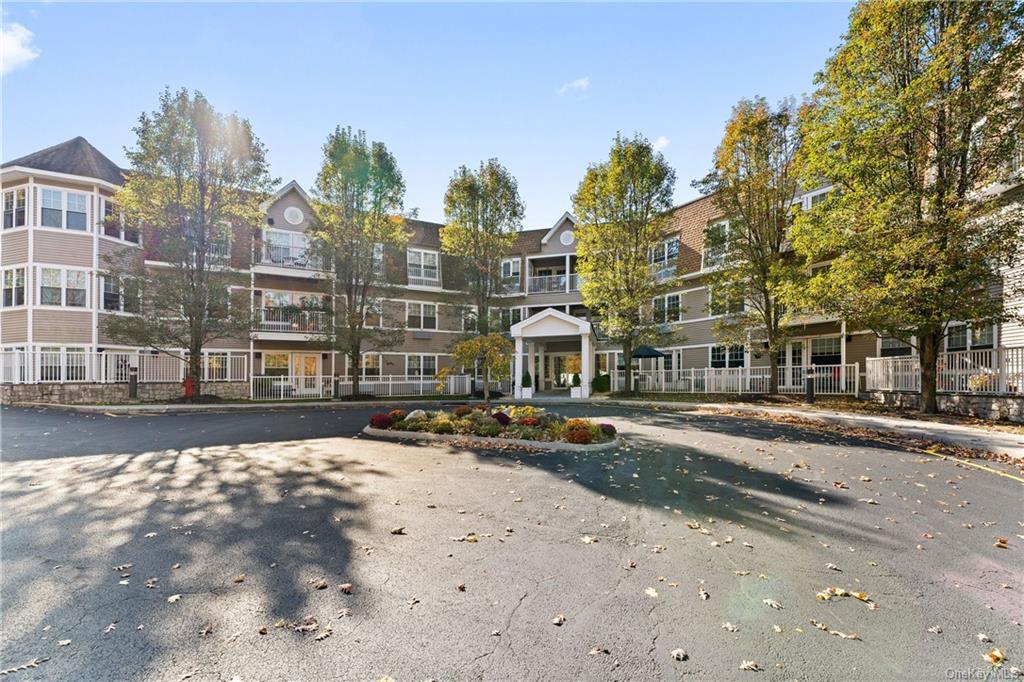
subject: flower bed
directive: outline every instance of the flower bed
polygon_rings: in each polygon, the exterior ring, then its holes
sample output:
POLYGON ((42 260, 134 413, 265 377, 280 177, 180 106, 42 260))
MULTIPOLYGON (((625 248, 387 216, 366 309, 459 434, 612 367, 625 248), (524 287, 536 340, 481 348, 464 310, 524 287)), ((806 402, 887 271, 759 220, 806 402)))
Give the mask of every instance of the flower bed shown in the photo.
POLYGON ((610 424, 599 424, 586 419, 573 418, 567 419, 538 407, 519 405, 511 405, 488 411, 482 407, 458 406, 450 411, 437 411, 415 410, 407 414, 400 410, 372 415, 369 421, 370 428, 386 431, 473 436, 545 443, 568 443, 578 445, 598 444, 613 441, 616 435, 615 427, 610 424))

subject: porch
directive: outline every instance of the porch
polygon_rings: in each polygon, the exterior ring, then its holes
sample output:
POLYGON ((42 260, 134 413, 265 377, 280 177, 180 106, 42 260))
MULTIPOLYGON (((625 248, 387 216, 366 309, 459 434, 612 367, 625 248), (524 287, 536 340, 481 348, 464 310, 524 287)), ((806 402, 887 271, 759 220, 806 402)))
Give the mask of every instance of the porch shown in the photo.
POLYGON ((512 326, 510 331, 515 345, 513 365, 514 398, 532 398, 535 392, 539 395, 568 397, 581 399, 590 397, 594 363, 594 339, 590 322, 553 308, 548 308, 512 326), (580 379, 576 386, 576 375, 580 379), (574 366, 578 360, 578 369, 574 366))

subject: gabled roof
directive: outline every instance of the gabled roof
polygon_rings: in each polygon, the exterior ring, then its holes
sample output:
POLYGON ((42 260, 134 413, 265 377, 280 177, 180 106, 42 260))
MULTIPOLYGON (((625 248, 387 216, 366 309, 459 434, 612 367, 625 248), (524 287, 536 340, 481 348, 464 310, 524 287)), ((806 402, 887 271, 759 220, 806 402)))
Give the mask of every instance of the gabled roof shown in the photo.
POLYGON ((123 171, 112 161, 92 145, 83 137, 79 136, 72 139, 2 164, 1 168, 20 167, 102 180, 110 184, 119 185, 124 183, 123 171))
POLYGON ((574 224, 576 223, 576 219, 567 210, 554 224, 547 232, 541 240, 541 244, 547 244, 550 239, 557 230, 562 224, 566 220, 574 224))
POLYGON ((290 191, 295 190, 307 204, 311 206, 311 200, 308 194, 296 180, 292 180, 281 187, 265 201, 261 204, 260 208, 264 211, 290 191))
POLYGON ((591 333, 591 325, 589 321, 568 314, 554 308, 549 307, 511 326, 510 332, 513 337, 520 337, 532 327, 540 325, 543 329, 541 336, 549 336, 562 334, 566 335, 587 334, 591 333))

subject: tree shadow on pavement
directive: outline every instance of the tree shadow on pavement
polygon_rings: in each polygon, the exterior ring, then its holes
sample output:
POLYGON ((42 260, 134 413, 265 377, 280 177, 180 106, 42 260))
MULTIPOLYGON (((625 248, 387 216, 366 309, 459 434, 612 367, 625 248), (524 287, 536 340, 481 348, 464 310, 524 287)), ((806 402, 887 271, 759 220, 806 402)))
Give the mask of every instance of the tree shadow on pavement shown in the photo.
POLYGON ((325 627, 339 610, 366 596, 347 596, 337 586, 347 581, 353 551, 351 533, 363 527, 357 479, 386 475, 359 459, 301 442, 198 448, 188 450, 66 458, 6 464, 1 489, 3 497, 3 668, 36 658, 51 657, 41 670, 48 679, 95 679, 98 656, 110 667, 112 678, 142 679, 168 673, 154 668, 167 660, 187 661, 200 646, 207 624, 221 638, 244 622, 245 627, 233 636, 260 646, 260 624, 273 636, 304 637, 286 625, 313 616, 325 627), (328 582, 324 590, 309 583, 322 578, 328 582), (58 648, 57 641, 68 639, 73 644, 58 648))

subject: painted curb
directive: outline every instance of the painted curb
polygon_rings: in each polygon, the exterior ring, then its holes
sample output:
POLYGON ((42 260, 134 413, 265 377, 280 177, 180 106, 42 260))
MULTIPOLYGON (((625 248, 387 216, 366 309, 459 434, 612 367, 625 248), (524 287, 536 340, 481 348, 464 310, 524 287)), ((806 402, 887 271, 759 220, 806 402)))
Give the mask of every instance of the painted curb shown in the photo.
POLYGON ((617 435, 613 440, 605 443, 587 444, 560 443, 491 437, 471 436, 455 434, 438 434, 422 432, 395 431, 365 426, 362 431, 365 435, 397 441, 406 440, 416 440, 438 442, 456 442, 473 446, 485 447, 514 445, 548 451, 589 452, 598 452, 620 447, 621 441, 617 435))

